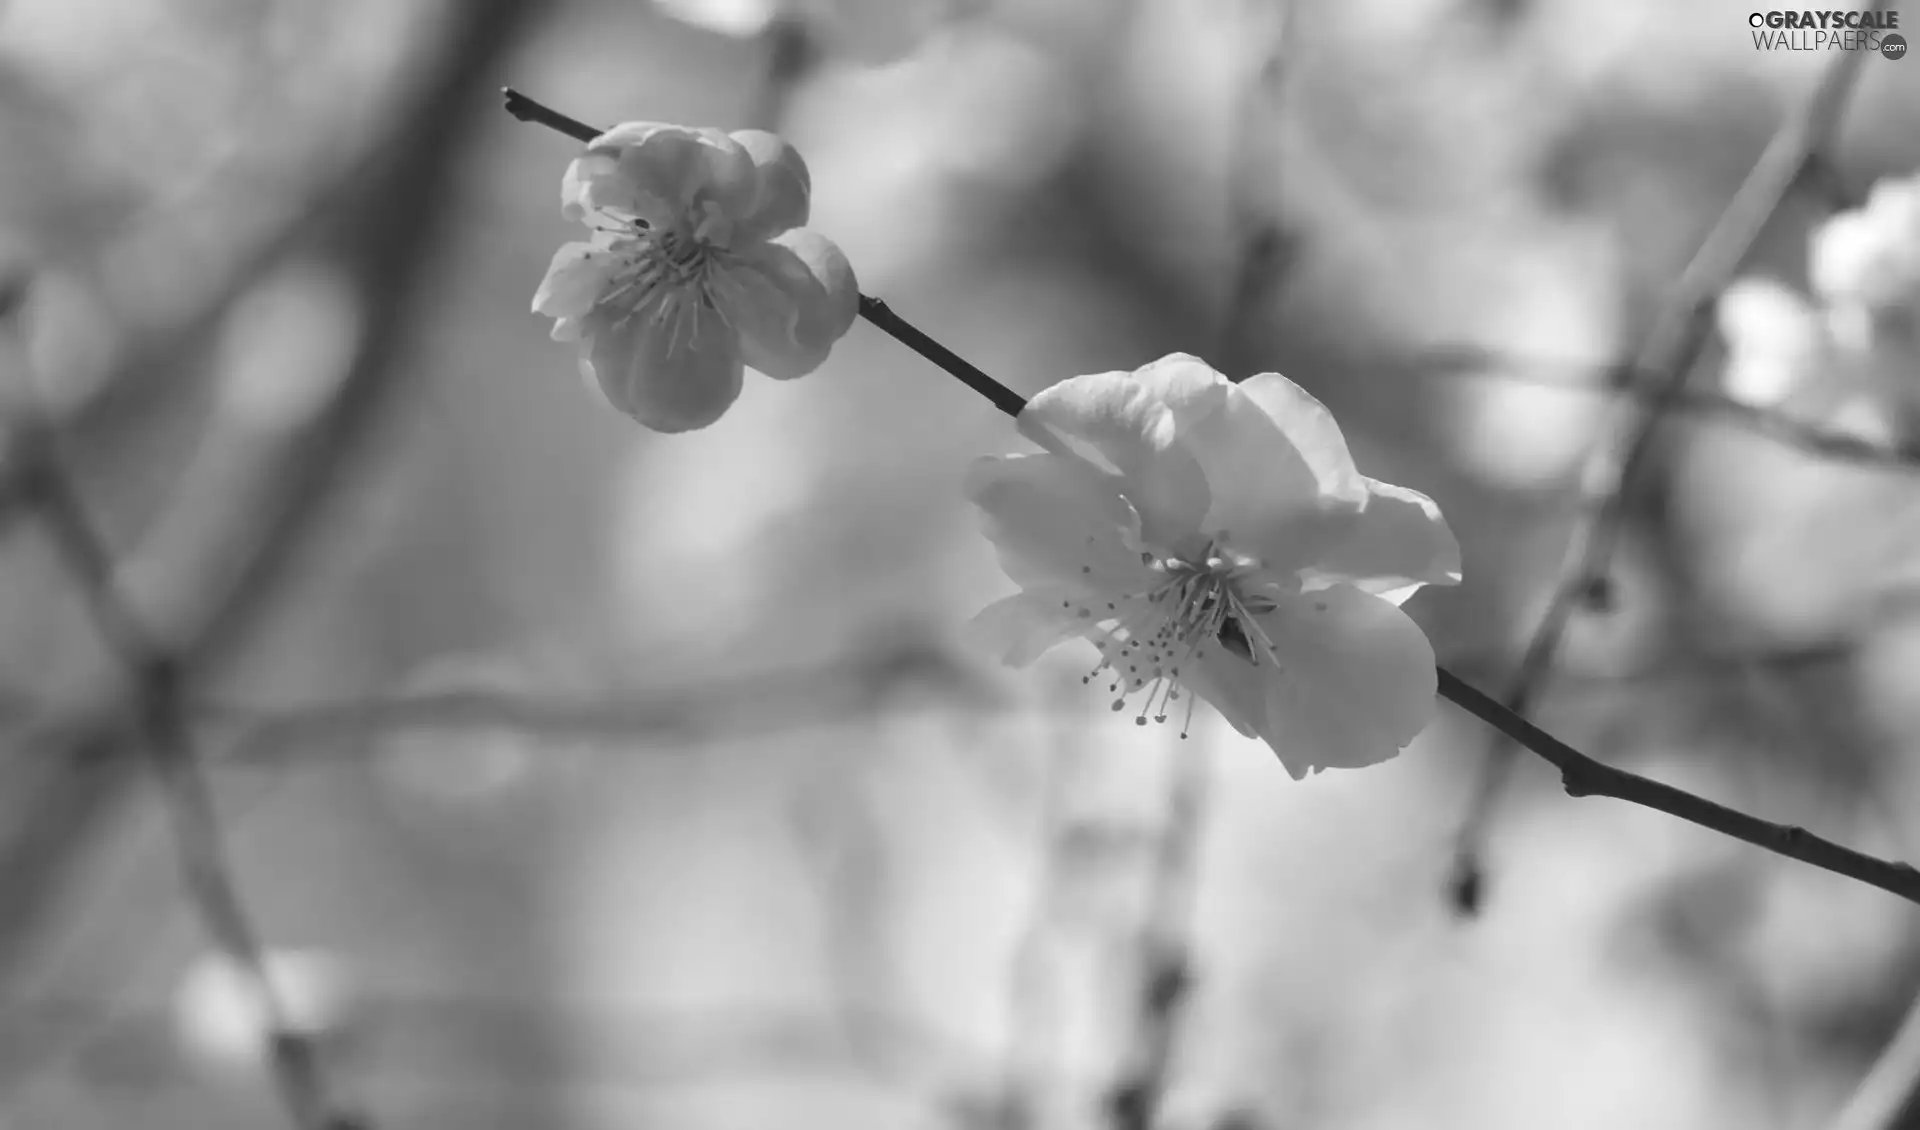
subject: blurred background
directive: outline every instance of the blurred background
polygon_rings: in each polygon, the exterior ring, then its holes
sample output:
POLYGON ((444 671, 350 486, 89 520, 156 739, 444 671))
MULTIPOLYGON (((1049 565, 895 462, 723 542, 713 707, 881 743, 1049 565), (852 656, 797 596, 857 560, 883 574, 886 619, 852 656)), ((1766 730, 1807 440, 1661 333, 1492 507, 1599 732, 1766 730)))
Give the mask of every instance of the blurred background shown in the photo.
MULTIPOLYGON (((1456 842, 1482 785, 1489 733, 1451 708, 1397 761, 1299 782, 1203 708, 1192 739, 1126 724, 1078 682, 1093 653, 1065 647, 1031 672, 991 669, 959 644, 965 618, 1010 589, 958 488, 970 458, 1021 446, 994 408, 863 322, 803 381, 757 378, 718 425, 677 438, 643 432, 590 397, 528 302, 568 225, 557 183, 577 144, 498 110, 504 83, 593 124, 642 119, 782 130, 812 165, 815 227, 842 244, 868 292, 1018 391, 1190 350, 1234 376, 1281 370, 1333 408, 1364 472, 1432 494, 1462 540, 1468 581, 1410 603, 1446 664, 1492 692, 1508 681, 1556 583, 1585 457, 1639 386, 1624 369, 1741 181, 1838 52, 1755 50, 1745 8, 1717 0, 127 0, 8 0, 0 6, 0 403, 13 423, 0 456, 0 1128, 288 1126, 264 1069, 262 1012, 185 897, 118 645, 87 609, 102 579, 184 658, 186 725, 209 774, 228 866, 288 1013, 320 1055, 328 1084, 380 1130, 643 1126, 1169 1130, 1598 1130, 1919 1126, 1920 1032, 1898 1037, 1920 983, 1920 915, 1894 897, 1609 799, 1574 800, 1530 757, 1472 823, 1485 848, 1476 906, 1451 887, 1456 842), (49 458, 65 469, 112 556, 91 577, 35 513, 49 458)), ((1726 405, 1885 452, 1912 449, 1920 346, 1899 301, 1848 309, 1810 265, 1828 220, 1920 165, 1920 62, 1869 55, 1845 113, 1757 236, 1680 407, 1662 417, 1603 582, 1578 608, 1534 716, 1591 755, 1885 856, 1920 857, 1919 494, 1910 459, 1811 452, 1726 405)), ((1920 224, 1867 241, 1920 257, 1920 224)))

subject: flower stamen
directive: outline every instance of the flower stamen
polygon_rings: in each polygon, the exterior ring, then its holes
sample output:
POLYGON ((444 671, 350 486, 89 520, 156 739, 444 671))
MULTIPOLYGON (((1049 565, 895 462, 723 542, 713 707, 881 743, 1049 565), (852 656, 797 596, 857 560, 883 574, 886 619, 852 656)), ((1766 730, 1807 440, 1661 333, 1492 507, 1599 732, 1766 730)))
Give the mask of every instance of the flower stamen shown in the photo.
MULTIPOLYGON (((1217 639, 1228 651, 1251 663, 1258 663, 1256 645, 1272 659, 1272 645, 1253 617, 1274 608, 1271 599, 1241 594, 1238 583, 1258 564, 1234 555, 1214 539, 1201 554, 1190 557, 1143 553, 1143 563, 1156 578, 1149 588, 1104 601, 1105 611, 1063 600, 1062 606, 1095 623, 1105 638, 1096 641, 1103 660, 1082 679, 1087 685, 1104 670, 1116 676, 1110 691, 1122 694, 1110 706, 1116 712, 1125 709, 1127 697, 1145 691, 1136 724, 1168 721, 1171 704, 1180 697, 1181 665, 1202 658, 1206 642, 1217 639)), ((1182 736, 1189 732, 1195 696, 1189 695, 1182 736)))

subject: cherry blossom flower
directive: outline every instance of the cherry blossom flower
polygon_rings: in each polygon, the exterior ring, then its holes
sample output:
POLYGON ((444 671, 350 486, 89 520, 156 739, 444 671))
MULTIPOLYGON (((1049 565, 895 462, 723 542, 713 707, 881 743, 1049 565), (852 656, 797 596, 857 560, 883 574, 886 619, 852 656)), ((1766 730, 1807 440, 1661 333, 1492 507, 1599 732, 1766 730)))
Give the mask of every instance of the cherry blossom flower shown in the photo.
POLYGON ((800 155, 782 139, 762 131, 724 132, 634 121, 604 132, 567 168, 562 187, 562 212, 594 229, 592 240, 561 246, 533 300, 533 312, 555 317, 554 339, 578 342, 583 375, 614 407, 656 432, 702 429, 718 419, 740 394, 746 366, 779 380, 799 377, 817 368, 857 315, 859 293, 853 271, 835 244, 804 227, 810 212, 810 175, 800 155))
POLYGON ((1208 699, 1241 734, 1266 740, 1294 778, 1328 767, 1360 767, 1391 758, 1423 729, 1434 711, 1436 661, 1425 633, 1398 607, 1421 586, 1459 581, 1459 547, 1435 504, 1422 494, 1365 477, 1356 470, 1336 422, 1318 401, 1284 377, 1267 372, 1235 385, 1197 358, 1176 353, 1132 373, 1111 372, 1071 378, 1035 396, 1021 416, 1020 429, 1047 451, 981 459, 972 469, 967 488, 1006 571, 1023 591, 987 607, 973 626, 1007 663, 1022 667, 1059 642, 1083 636, 1098 646, 1101 662, 1086 679, 1107 684, 1118 712, 1138 697, 1137 724, 1165 720, 1183 696, 1189 722, 1195 695, 1208 699))

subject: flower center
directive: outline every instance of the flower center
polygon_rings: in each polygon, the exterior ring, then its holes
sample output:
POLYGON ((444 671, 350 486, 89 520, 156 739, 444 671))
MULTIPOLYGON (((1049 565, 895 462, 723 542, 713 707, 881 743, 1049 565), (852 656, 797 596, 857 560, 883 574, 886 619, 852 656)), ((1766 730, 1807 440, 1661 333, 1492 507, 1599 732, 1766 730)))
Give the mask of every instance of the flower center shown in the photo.
POLYGON ((698 319, 706 314, 724 319, 708 290, 720 253, 706 238, 706 225, 692 232, 680 227, 654 226, 635 219, 618 232, 611 251, 620 260, 613 285, 602 294, 595 308, 605 313, 613 329, 619 329, 641 312, 654 324, 669 324, 673 336, 667 348, 676 349, 683 331, 691 339, 698 331, 698 319))
MULTIPOLYGON (((1207 646, 1217 646, 1255 666, 1273 662, 1273 645, 1254 617, 1276 607, 1272 599, 1248 591, 1247 581, 1259 568, 1259 562, 1232 552, 1216 538, 1195 558, 1142 554, 1143 563, 1160 579, 1147 589, 1096 605, 1064 602, 1064 606, 1103 629, 1105 638, 1095 639, 1103 661, 1081 680, 1089 684, 1103 672, 1111 675, 1110 691, 1117 694, 1112 710, 1125 710, 1128 696, 1144 693, 1136 724, 1168 721, 1167 706, 1181 697, 1182 666, 1204 657, 1207 646)), ((1181 735, 1187 738, 1194 706, 1191 694, 1181 735)))

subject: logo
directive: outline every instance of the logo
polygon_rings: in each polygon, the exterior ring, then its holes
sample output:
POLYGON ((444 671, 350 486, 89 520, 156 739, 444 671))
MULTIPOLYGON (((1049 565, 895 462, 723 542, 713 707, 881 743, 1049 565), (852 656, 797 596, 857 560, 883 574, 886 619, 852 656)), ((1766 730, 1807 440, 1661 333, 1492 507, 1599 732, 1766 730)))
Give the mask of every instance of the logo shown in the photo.
POLYGON ((1888 59, 1900 59, 1906 55, 1906 40, 1898 33, 1900 13, 1895 10, 1815 10, 1751 12, 1747 18, 1755 48, 1760 50, 1825 51, 1833 50, 1878 52, 1888 59))

